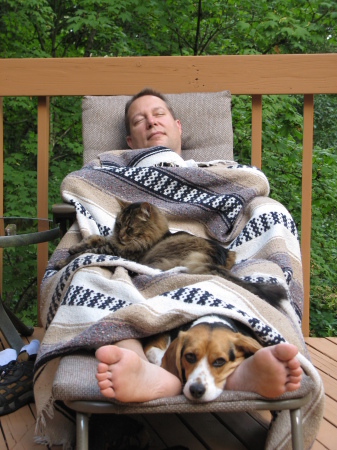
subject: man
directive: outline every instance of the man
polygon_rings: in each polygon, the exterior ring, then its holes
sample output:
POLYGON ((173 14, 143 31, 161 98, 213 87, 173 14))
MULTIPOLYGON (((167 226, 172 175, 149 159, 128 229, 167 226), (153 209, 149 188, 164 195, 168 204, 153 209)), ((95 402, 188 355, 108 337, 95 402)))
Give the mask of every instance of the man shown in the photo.
POLYGON ((165 99, 161 94, 157 93, 150 89, 145 89, 137 94, 126 104, 125 113, 125 124, 127 135, 126 141, 131 149, 149 148, 157 145, 161 145, 172 150, 180 155, 181 153, 181 125, 179 120, 175 119, 173 111, 167 104, 165 99))
MULTIPOLYGON (((150 363, 145 356, 141 343, 133 338, 110 345, 103 346, 96 351, 96 356, 99 361, 96 376, 101 393, 108 398, 114 398, 123 402, 142 402, 159 398, 180 395, 182 386, 178 378, 160 367, 150 363)), ((283 343, 277 345, 260 349, 252 356, 247 359, 227 378, 226 389, 255 392, 269 398, 277 397, 287 391, 299 389, 302 371, 296 356, 298 350, 293 344, 283 343)), ((145 89, 133 97, 126 105, 125 118, 127 134, 127 143, 131 149, 148 148, 159 145, 169 148, 180 155, 181 151, 181 124, 175 117, 169 105, 161 94, 150 89, 145 89)))

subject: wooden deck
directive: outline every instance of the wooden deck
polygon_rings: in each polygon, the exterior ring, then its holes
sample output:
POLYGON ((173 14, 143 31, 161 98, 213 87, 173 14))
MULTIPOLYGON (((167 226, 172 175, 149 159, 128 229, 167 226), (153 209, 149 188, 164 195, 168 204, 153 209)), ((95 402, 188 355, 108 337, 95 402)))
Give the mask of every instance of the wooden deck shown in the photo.
MULTIPOLYGON (((206 449, 213 450, 243 450, 247 449, 256 450, 263 449, 269 412, 258 414, 239 413, 235 414, 220 414, 146 415, 136 418, 143 422, 150 437, 150 442, 149 450, 160 450, 173 447, 177 450, 202 450, 206 449)), ((326 449, 333 450, 337 448, 337 338, 306 338, 307 345, 314 365, 318 370, 324 383, 326 403, 324 417, 317 439, 312 450, 319 450, 326 449)), ((36 414, 35 404, 30 404, 9 415, 0 417, 0 450, 41 450, 48 447, 35 444, 33 440, 36 414)), ((37 329, 32 338, 42 338, 42 329, 37 329)), ((3 350, 6 346, 6 342, 0 337, 0 346, 3 350)), ((54 446, 51 450, 61 450, 61 446, 54 446)), ((91 450, 99 450, 97 447, 91 450)))

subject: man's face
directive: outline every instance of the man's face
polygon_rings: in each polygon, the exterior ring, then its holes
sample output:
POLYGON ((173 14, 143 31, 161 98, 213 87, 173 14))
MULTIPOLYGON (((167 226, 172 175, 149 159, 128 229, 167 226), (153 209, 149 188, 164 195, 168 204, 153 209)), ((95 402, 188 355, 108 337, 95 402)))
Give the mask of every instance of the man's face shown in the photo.
POLYGON ((169 110, 165 102, 158 97, 149 95, 145 95, 135 100, 131 105, 128 112, 130 127, 130 134, 127 138, 127 142, 130 148, 135 149, 148 148, 159 145, 169 148, 179 154, 181 153, 181 125, 179 121, 174 119, 169 110))

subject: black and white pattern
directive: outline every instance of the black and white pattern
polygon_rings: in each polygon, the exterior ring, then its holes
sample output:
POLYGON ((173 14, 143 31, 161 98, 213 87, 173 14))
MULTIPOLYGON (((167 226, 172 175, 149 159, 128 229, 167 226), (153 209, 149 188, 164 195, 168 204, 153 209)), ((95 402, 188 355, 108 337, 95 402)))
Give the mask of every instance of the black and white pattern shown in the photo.
POLYGON ((248 222, 241 232, 229 247, 232 250, 234 250, 242 244, 250 241, 262 236, 269 231, 274 227, 280 225, 286 229, 299 241, 296 225, 294 221, 290 215, 276 211, 269 211, 251 219, 248 222))
POLYGON ((163 168, 145 167, 116 167, 105 162, 100 170, 107 173, 121 178, 126 180, 166 201, 193 204, 209 210, 220 213, 223 217, 231 226, 242 209, 243 205, 243 199, 238 195, 233 194, 217 195, 208 190, 200 188, 195 184, 185 182, 163 168))
POLYGON ((84 306, 90 308, 95 308, 112 312, 116 311, 121 308, 123 308, 131 304, 131 303, 119 298, 114 297, 105 295, 99 292, 95 292, 93 289, 85 288, 82 286, 71 285, 67 291, 62 301, 61 305, 76 306, 84 306))
POLYGON ((97 228, 98 232, 101 236, 107 236, 111 234, 113 229, 105 224, 101 224, 96 220, 92 216, 89 211, 85 208, 85 206, 78 201, 72 201, 70 202, 75 206, 76 212, 78 218, 81 217, 88 220, 93 222, 97 228))
POLYGON ((234 304, 228 303, 222 299, 216 297, 208 291, 200 288, 182 288, 162 294, 164 295, 162 296, 168 298, 192 305, 203 306, 209 308, 214 308, 213 314, 230 314, 231 318, 239 321, 248 326, 255 334, 257 339, 264 345, 270 346, 285 341, 283 337, 274 329, 260 320, 251 316, 251 315, 244 311, 237 308, 234 304))

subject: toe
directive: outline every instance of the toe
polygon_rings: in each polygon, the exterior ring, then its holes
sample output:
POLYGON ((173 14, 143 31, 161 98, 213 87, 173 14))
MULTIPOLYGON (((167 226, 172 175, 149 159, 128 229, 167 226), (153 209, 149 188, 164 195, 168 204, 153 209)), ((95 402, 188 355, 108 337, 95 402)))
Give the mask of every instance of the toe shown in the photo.
POLYGON ((300 368, 300 363, 297 358, 292 358, 294 359, 289 360, 287 363, 288 368, 291 370, 296 370, 300 368))
POLYGON ((289 383, 286 383, 286 391, 294 391, 298 389, 299 389, 300 385, 300 382, 295 383, 291 382, 287 382, 289 383))
POLYGON ((111 388, 110 389, 112 388, 112 384, 111 380, 104 380, 102 381, 98 381, 98 385, 101 391, 104 390, 111 388))
POLYGON ((97 373, 103 374, 108 372, 109 368, 109 366, 107 364, 103 363, 98 363, 97 368, 97 373))
POLYGON ((297 347, 292 344, 285 343, 281 343, 277 345, 276 345, 273 350, 276 358, 281 361, 285 361, 285 362, 289 363, 290 360, 294 360, 296 361, 295 357, 298 352, 298 351, 297 347))
POLYGON ((99 372, 95 374, 95 376, 98 382, 99 381, 103 381, 109 378, 107 374, 107 372, 105 372, 99 373, 99 372))
POLYGON ((110 387, 105 389, 100 389, 101 392, 103 396, 110 398, 115 398, 115 394, 114 390, 110 387))
POLYGON ((107 345, 101 347, 96 350, 95 355, 97 359, 98 359, 100 363, 105 363, 106 365, 110 365, 118 363, 120 360, 122 355, 121 350, 120 348, 114 345, 107 345))

